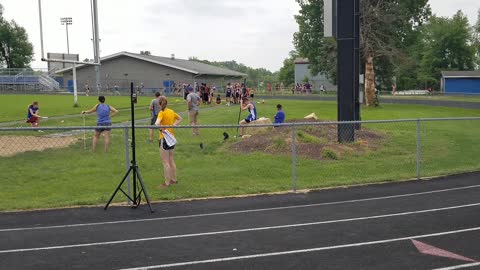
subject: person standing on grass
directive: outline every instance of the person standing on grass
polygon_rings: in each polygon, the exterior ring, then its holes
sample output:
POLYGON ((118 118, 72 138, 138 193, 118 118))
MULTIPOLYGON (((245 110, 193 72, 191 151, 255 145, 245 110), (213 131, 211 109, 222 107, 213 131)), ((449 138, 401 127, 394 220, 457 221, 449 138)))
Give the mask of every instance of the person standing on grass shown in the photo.
POLYGON ((248 97, 243 97, 240 102, 241 111, 248 110, 249 114, 248 116, 239 123, 241 126, 240 132, 240 136, 246 135, 244 133, 244 128, 243 126, 253 121, 257 120, 257 111, 254 103, 249 101, 248 97))
POLYGON ((231 102, 232 92, 232 88, 231 83, 229 83, 227 84, 226 95, 226 100, 227 106, 230 106, 231 102))
MULTIPOLYGON (((156 92, 155 94, 155 98, 151 100, 151 102, 149 108, 150 111, 152 116, 150 124, 151 126, 155 125, 155 123, 157 119, 158 114, 160 111, 159 99, 161 95, 160 92, 156 92)), ((149 143, 153 143, 154 129, 149 129, 149 143)))
POLYGON ((106 127, 112 126, 111 118, 119 112, 113 107, 105 104, 105 97, 100 95, 98 99, 100 103, 96 105, 91 109, 87 111, 82 111, 82 114, 88 114, 96 112, 97 116, 97 126, 102 127, 95 129, 95 134, 93 138, 92 151, 95 152, 97 144, 101 134, 104 133, 104 152, 108 152, 110 141, 110 137, 111 129, 106 127))
MULTIPOLYGON (((38 101, 33 101, 32 104, 29 105, 27 111, 27 118, 26 123, 30 123, 31 125, 31 127, 38 127, 39 125, 40 118, 42 118, 43 117, 38 114, 39 109, 39 105, 38 101)), ((39 132, 43 132, 41 131, 39 130, 39 132)))
MULTIPOLYGON (((173 184, 177 184, 176 165, 174 159, 174 151, 175 145, 169 146, 166 141, 163 133, 161 128, 159 134, 159 142, 160 154, 162 162, 164 169, 164 173, 165 181, 158 187, 163 188, 168 187, 173 184)), ((158 115, 157 119, 155 123, 156 126, 176 126, 184 119, 172 110, 167 108, 168 103, 167 98, 163 96, 159 98, 160 111, 158 115)), ((173 128, 165 128, 172 136, 175 136, 173 128)))
MULTIPOLYGON (((187 96, 188 115, 190 124, 192 126, 197 126, 198 124, 199 106, 200 96, 198 96, 198 94, 194 92, 192 88, 187 89, 189 93, 187 96)), ((198 128, 192 128, 192 133, 194 136, 199 134, 198 128)))
POLYGON ((89 96, 90 91, 90 87, 88 81, 85 85, 85 92, 86 96, 89 96))
MULTIPOLYGON (((281 104, 277 104, 276 109, 277 107, 277 112, 274 118, 274 124, 279 124, 284 123, 286 116, 285 112, 282 110, 282 106, 281 104)), ((278 125, 275 125, 275 127, 278 127, 278 125)))

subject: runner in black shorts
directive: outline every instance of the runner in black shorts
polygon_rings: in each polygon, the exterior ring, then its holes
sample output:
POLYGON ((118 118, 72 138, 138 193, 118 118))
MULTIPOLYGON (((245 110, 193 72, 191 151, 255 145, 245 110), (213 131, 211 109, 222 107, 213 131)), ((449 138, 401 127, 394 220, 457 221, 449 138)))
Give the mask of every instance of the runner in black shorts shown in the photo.
POLYGON ((165 150, 173 150, 175 147, 175 145, 171 146, 168 146, 164 138, 160 140, 159 141, 159 147, 165 150))
POLYGON ((231 85, 229 82, 227 85, 226 95, 226 99, 227 105, 228 107, 231 103, 232 90, 231 85))
POLYGON ((239 89, 238 88, 235 92, 234 104, 235 103, 236 105, 239 101, 241 94, 239 89))

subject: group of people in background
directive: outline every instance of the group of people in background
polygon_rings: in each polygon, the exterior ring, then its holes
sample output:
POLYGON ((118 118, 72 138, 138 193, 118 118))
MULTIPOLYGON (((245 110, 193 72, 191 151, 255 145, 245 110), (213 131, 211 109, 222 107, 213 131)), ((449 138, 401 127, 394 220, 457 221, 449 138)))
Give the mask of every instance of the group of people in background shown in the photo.
POLYGON ((227 87, 225 93, 225 98, 227 105, 228 106, 229 106, 233 103, 234 104, 240 104, 242 99, 243 98, 248 97, 253 100, 255 90, 252 88, 248 88, 243 82, 242 84, 238 83, 233 84, 229 83, 228 82, 227 87))
MULTIPOLYGON (((295 93, 295 92, 300 95, 301 94, 305 95, 313 93, 314 87, 312 83, 308 82, 303 82, 305 83, 296 83, 292 89, 292 95, 296 94, 295 93)), ((321 93, 326 92, 326 89, 324 85, 322 83, 319 88, 319 89, 321 93)))
MULTIPOLYGON (((240 83, 229 83, 225 86, 217 88, 216 83, 196 82, 192 83, 194 84, 170 81, 166 85, 164 80, 164 86, 162 87, 146 88, 143 82, 137 84, 133 87, 137 95, 147 95, 151 93, 159 92, 166 96, 170 95, 183 96, 184 100, 188 94, 188 88, 192 86, 194 90, 201 98, 202 104, 210 104, 214 103, 221 104, 224 92, 227 104, 240 104, 240 97, 247 96, 251 97, 255 91, 254 87, 250 88, 245 87, 240 83), (220 95, 220 102, 217 102, 218 95, 220 95), (249 93, 245 96, 245 89, 249 93)), ((260 89, 266 87, 262 91, 273 96, 276 92, 291 91, 292 95, 296 94, 303 95, 313 94, 314 88, 313 83, 308 81, 304 82, 297 82, 290 88, 281 83, 277 83, 273 84, 268 81, 265 85, 263 82, 259 84, 260 89)), ((110 93, 114 95, 121 95, 119 85, 115 83, 113 86, 110 84, 106 84, 106 93, 110 93)), ((85 95, 89 96, 91 92, 91 88, 89 82, 87 81, 84 86, 85 95)), ((321 92, 327 92, 325 87, 322 83, 317 90, 321 92)), ((122 91, 126 90, 124 87, 122 91)))
MULTIPOLYGON (((174 159, 174 151, 176 143, 174 126, 178 125, 183 119, 180 115, 167 107, 168 101, 166 97, 162 96, 160 92, 156 92, 150 103, 149 109, 151 113, 150 126, 160 126, 160 129, 156 128, 149 129, 149 142, 153 142, 155 130, 158 130, 159 148, 164 171, 164 181, 159 185, 162 189, 178 183, 176 165, 174 159)), ((244 126, 258 119, 257 107, 253 101, 254 93, 254 89, 249 89, 243 84, 236 83, 234 84, 228 83, 225 95, 227 104, 240 104, 240 111, 248 111, 248 115, 239 122, 240 127, 240 136, 244 135, 244 126)), ((96 113, 97 117, 97 126, 92 144, 92 151, 95 152, 100 136, 104 133, 104 151, 108 152, 110 141, 110 136, 112 123, 111 118, 120 112, 117 109, 107 104, 105 96, 98 96, 99 103, 88 110, 80 112, 82 115, 96 113)), ((197 86, 185 85, 185 89, 186 93, 185 98, 187 106, 189 122, 192 127, 192 135, 195 136, 199 135, 198 125, 199 107, 201 101, 204 104, 210 104, 212 99, 215 88, 211 88, 204 83, 197 86)), ((35 101, 28 106, 27 117, 27 123, 30 123, 32 127, 38 127, 40 118, 38 101, 35 101)), ((277 106, 277 112, 274 118, 276 126, 285 121, 285 113, 279 103, 277 106)), ((218 94, 216 102, 219 103, 220 96, 218 94)))
POLYGON ((312 92, 312 84, 309 83, 311 82, 305 82, 303 83, 296 83, 296 84, 292 90, 292 94, 295 94, 295 92, 298 94, 305 94, 303 95, 311 94, 312 92))

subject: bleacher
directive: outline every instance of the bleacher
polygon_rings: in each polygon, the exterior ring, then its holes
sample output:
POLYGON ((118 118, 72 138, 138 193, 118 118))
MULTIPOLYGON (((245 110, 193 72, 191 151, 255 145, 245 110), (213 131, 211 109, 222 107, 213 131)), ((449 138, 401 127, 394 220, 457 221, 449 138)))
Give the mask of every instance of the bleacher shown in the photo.
POLYGON ((45 73, 41 72, 36 72, 29 70, 18 72, 19 71, 13 72, 7 69, 0 70, 0 90, 12 92, 29 90, 30 91, 40 91, 45 92, 52 91, 56 91, 60 90, 59 83, 45 73))
POLYGON ((9 84, 13 85, 24 84, 39 84, 40 78, 39 80, 39 76, 16 76, 0 75, 0 84, 9 84))

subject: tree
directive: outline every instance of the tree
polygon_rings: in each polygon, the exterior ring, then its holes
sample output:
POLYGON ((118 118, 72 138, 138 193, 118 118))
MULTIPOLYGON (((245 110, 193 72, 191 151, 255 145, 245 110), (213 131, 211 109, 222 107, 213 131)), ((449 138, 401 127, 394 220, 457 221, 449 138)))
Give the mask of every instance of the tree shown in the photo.
POLYGON ((460 10, 451 18, 433 16, 428 23, 423 28, 423 40, 422 47, 424 52, 420 64, 420 68, 419 77, 431 84, 438 83, 442 70, 452 70, 457 71, 473 70, 475 65, 475 47, 471 29, 469 25, 468 18, 460 10))
POLYGON ((362 58, 365 65, 365 96, 367 106, 373 104, 375 99, 376 82, 378 81, 390 84, 394 75, 396 66, 401 62, 408 61, 409 56, 406 54, 417 41, 419 36, 419 29, 427 20, 431 12, 426 0, 413 1, 375 0, 365 0, 361 2, 361 34, 360 34, 362 58), (379 66, 375 66, 375 62, 382 64, 379 66))
POLYGON ((15 21, 8 21, 4 19, 3 14, 3 7, 0 3, 0 65, 5 66, 8 68, 23 68, 28 67, 30 63, 33 59, 33 46, 28 40, 28 36, 25 29, 17 24, 15 21))
POLYGON ((476 69, 480 69, 480 9, 478 10, 477 21, 473 28, 473 37, 474 41, 473 45, 475 49, 476 53, 476 69))
POLYGON ((323 0, 296 0, 300 7, 299 15, 295 15, 295 19, 299 26, 299 31, 294 34, 294 44, 300 56, 308 58, 310 63, 309 68, 311 74, 325 73, 332 81, 336 81, 336 41, 332 38, 324 38, 323 9, 323 0))
POLYGON ((284 83, 284 85, 289 86, 295 83, 295 60, 298 56, 298 53, 295 51, 291 51, 288 58, 284 60, 283 65, 279 72, 278 76, 278 80, 284 83))
POLYGON ((149 51, 140 51, 140 54, 143 55, 148 55, 146 56, 151 55, 151 52, 149 51))
MULTIPOLYGON (((431 12, 426 0, 407 0, 403 1, 391 0, 361 0, 361 31, 360 35, 361 47, 361 62, 364 63, 365 76, 368 81, 366 89, 366 105, 373 105, 375 84, 378 79, 378 73, 382 76, 379 81, 391 81, 395 70, 395 62, 402 57, 406 57, 405 53, 410 45, 414 43, 418 36, 419 27, 425 22, 431 12), (378 69, 374 64, 376 60, 383 64, 378 69)), ((294 36, 294 43, 301 56, 309 57, 312 73, 321 71, 327 74, 330 79, 335 78, 336 62, 336 45, 333 39, 323 37, 323 0, 296 0, 301 8, 300 13, 296 18, 300 30, 294 36)))
POLYGON ((257 86, 261 84, 261 82, 268 82, 266 81, 272 82, 277 80, 277 74, 270 71, 264 68, 255 68, 249 67, 241 63, 237 63, 237 62, 233 60, 229 61, 217 62, 215 61, 201 60, 194 56, 188 58, 191 61, 195 61, 207 64, 224 68, 243 73, 247 74, 247 85, 251 87, 252 86, 257 86))

